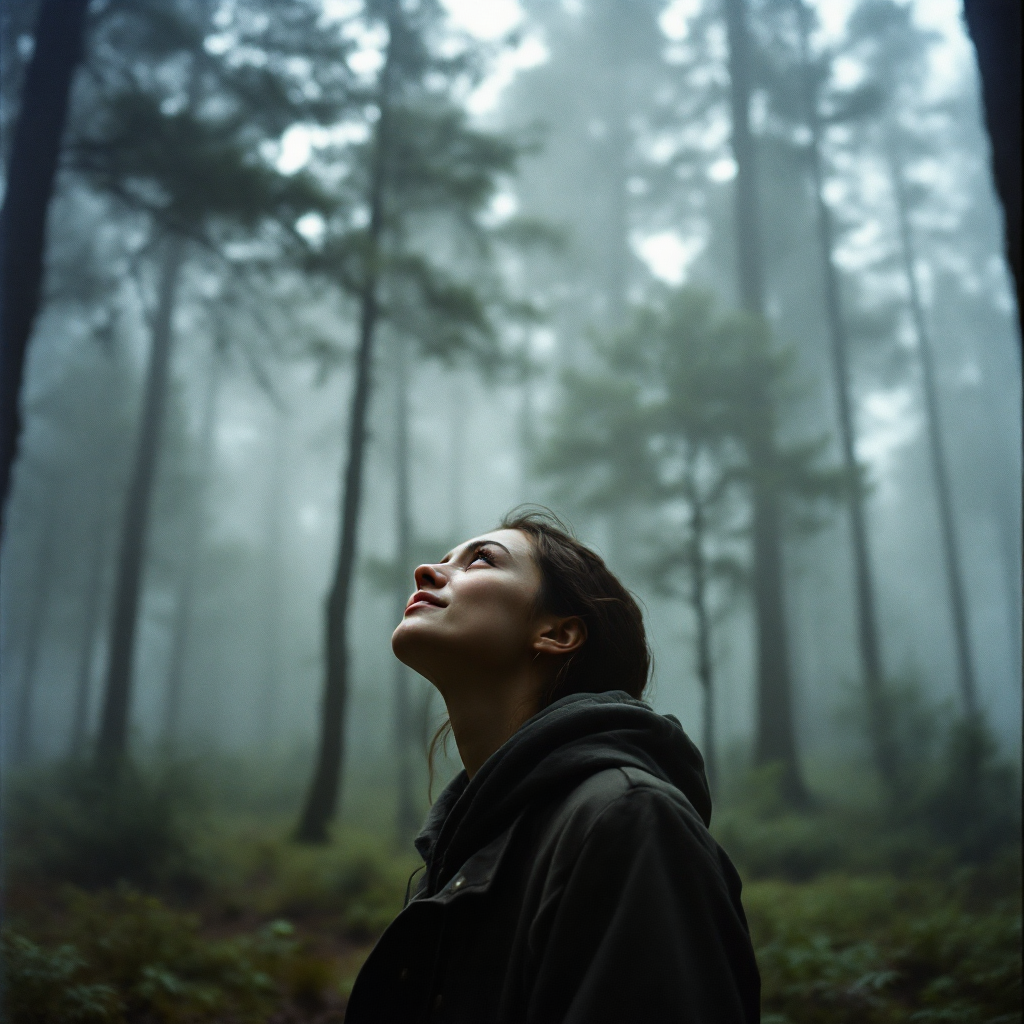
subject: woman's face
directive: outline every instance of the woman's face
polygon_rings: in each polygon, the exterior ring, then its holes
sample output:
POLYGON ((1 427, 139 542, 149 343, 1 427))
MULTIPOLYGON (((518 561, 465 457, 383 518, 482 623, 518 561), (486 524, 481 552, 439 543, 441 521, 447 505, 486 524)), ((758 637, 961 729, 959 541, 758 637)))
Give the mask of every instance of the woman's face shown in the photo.
POLYGON ((528 537, 518 530, 497 530, 456 547, 438 563, 418 566, 414 574, 416 588, 391 639, 395 656, 439 686, 445 681, 483 673, 500 674, 516 670, 536 656, 533 646, 538 630, 536 599, 542 582, 528 537))

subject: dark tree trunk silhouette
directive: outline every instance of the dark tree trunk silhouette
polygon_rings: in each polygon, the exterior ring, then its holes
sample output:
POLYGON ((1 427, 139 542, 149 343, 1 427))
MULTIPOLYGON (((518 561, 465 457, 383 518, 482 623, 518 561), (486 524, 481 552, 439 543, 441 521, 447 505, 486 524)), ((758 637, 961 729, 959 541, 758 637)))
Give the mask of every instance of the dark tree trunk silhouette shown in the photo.
POLYGON ((103 583, 105 558, 107 551, 106 502, 101 500, 98 515, 92 531, 90 559, 84 598, 84 607, 76 677, 75 698, 69 752, 71 759, 79 759, 84 755, 87 737, 96 645, 100 614, 103 604, 103 583))
POLYGON ((52 196, 74 72, 80 60, 88 0, 43 0, 39 13, 32 55, 24 78, 21 107, 14 131, 3 206, 0 212, 0 531, 21 426, 19 402, 26 352, 40 301, 47 215, 52 196))
POLYGON ((167 240, 160 273, 152 333, 152 344, 136 452, 125 501, 111 622, 106 683, 96 753, 98 762, 107 768, 116 767, 127 752, 135 640, 139 609, 152 492, 162 433, 173 339, 173 319, 184 256, 184 242, 176 235, 167 240))
POLYGON ((859 651, 868 712, 871 743, 877 772, 891 797, 898 797, 900 790, 898 761, 885 694, 885 682, 878 635, 876 603, 863 496, 855 450, 856 434, 849 364, 849 348, 838 275, 834 260, 834 229, 831 213, 824 199, 824 175, 822 161, 822 129, 814 86, 810 76, 808 12, 802 0, 794 0, 800 29, 802 87, 810 138, 809 153, 823 281, 826 318, 830 338, 833 381, 840 427, 840 439, 845 471, 852 484, 849 503, 850 540, 854 561, 859 651))
POLYGON ((916 252, 909 217, 909 204, 903 170, 894 146, 890 145, 888 155, 900 237, 900 255, 908 289, 909 302, 921 368, 928 440, 938 508, 960 690, 966 712, 972 716, 977 713, 977 700, 966 596, 962 572, 962 565, 942 428, 932 349, 916 275, 916 252))
POLYGON ((706 512, 703 499, 696 482, 692 481, 688 496, 691 509, 690 535, 691 605, 697 629, 696 662, 697 675, 703 692, 702 750, 708 782, 713 792, 718 782, 714 705, 714 676, 711 649, 711 619, 708 603, 708 569, 705 554, 706 530, 706 512))
POLYGON ((198 491, 191 503, 186 542, 189 546, 184 553, 173 622, 161 738, 165 754, 174 755, 179 745, 185 681, 185 667, 190 647, 201 550, 205 535, 205 489, 210 480, 213 458, 217 405, 223 362, 219 344, 215 341, 204 394, 198 457, 198 491))
POLYGON ((32 755, 32 730, 37 671, 47 613, 52 595, 54 563, 54 551, 56 544, 56 507, 52 506, 47 510, 41 545, 33 583, 30 613, 25 636, 25 656, 23 661, 21 682, 15 714, 15 726, 13 740, 13 760, 17 763, 24 763, 30 760, 32 755))
POLYGON ((360 296, 359 335, 350 411, 347 459, 342 486, 342 501, 337 560, 332 585, 325 608, 325 670, 317 760, 313 777, 294 838, 301 843, 327 843, 328 829, 335 814, 341 783, 349 662, 348 637, 348 609, 355 572, 368 413, 372 387, 371 372, 379 315, 380 259, 384 219, 389 117, 388 105, 391 51, 389 46, 381 75, 380 114, 376 123, 375 150, 371 174, 369 202, 370 213, 364 262, 364 277, 360 296))
MULTIPOLYGON (((396 476, 395 509, 397 575, 393 618, 396 623, 402 620, 412 581, 404 576, 412 557, 412 527, 410 511, 410 465, 408 411, 408 345, 405 337, 396 337, 396 438, 395 461, 396 476)), ((397 787, 396 834, 399 846, 406 848, 418 831, 420 823, 413 792, 412 761, 412 742, 416 732, 411 709, 411 681, 409 667, 395 659, 393 737, 396 753, 397 787)))
POLYGON ((976 51, 986 123, 992 148, 992 166, 994 181, 1004 209, 1006 254, 1016 286, 1018 323, 1024 306, 1022 286, 1022 151, 1021 138, 1022 116, 1022 5, 1014 0, 963 0, 963 14, 976 51))
MULTIPOLYGON (((750 413, 751 425, 748 448, 752 474, 753 588, 757 641, 757 724, 755 759, 758 764, 781 762, 783 793, 795 805, 807 800, 798 758, 793 720, 791 671, 786 619, 779 498, 774 478, 777 459, 773 402, 767 386, 768 372, 757 372, 756 365, 764 356, 755 351, 750 413)), ((760 320, 765 320, 764 258, 759 216, 759 190, 756 154, 749 121, 751 63, 745 0, 725 0, 729 61, 732 127, 731 144, 737 167, 734 191, 737 271, 741 304, 747 313, 760 320)))

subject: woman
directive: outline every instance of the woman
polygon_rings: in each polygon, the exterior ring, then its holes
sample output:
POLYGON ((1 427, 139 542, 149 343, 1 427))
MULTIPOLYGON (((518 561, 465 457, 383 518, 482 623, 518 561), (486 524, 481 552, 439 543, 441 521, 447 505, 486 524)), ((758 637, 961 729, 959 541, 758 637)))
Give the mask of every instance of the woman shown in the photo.
POLYGON ((700 754, 673 717, 656 715, 641 699, 648 681, 650 658, 640 609, 599 557, 567 534, 549 513, 512 514, 500 529, 458 546, 439 563, 417 568, 414 593, 391 641, 397 657, 435 684, 445 703, 464 769, 437 799, 415 844, 426 864, 415 893, 376 945, 355 982, 346 1019, 351 1024, 409 1024, 420 1021, 520 1024, 660 1024, 748 1024, 759 1019, 759 978, 740 901, 740 880, 728 859, 707 832, 711 806, 700 754))

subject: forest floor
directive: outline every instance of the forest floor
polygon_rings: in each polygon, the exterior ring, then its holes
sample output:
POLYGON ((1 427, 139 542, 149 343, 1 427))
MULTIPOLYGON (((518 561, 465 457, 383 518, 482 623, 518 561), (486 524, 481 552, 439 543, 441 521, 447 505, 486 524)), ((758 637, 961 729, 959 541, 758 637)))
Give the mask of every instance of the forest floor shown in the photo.
MULTIPOLYGON (((400 852, 371 825, 385 819, 371 794, 357 820, 342 821, 337 841, 325 847, 300 847, 290 841, 291 816, 255 807, 227 814, 219 800, 200 809, 139 774, 117 806, 85 801, 76 775, 33 779, 7 793, 4 965, 6 980, 6 1021, 21 1022, 316 1024, 341 1021, 354 978, 377 937, 400 907, 418 857, 400 852)), ((773 803, 754 787, 755 798, 724 800, 714 831, 736 861, 745 882, 744 901, 762 975, 764 1024, 1010 1024, 1021 1020, 1021 863, 1018 832, 987 832, 971 854, 920 829, 893 826, 874 811, 827 802, 797 813, 773 803)))

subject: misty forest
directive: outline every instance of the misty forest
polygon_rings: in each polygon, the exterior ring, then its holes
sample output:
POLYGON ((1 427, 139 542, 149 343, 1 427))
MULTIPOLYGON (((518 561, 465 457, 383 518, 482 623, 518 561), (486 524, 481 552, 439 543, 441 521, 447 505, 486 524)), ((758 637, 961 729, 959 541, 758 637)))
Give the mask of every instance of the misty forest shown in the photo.
POLYGON ((526 502, 553 509, 641 599, 654 653, 651 706, 677 716, 702 751, 715 802, 712 831, 738 865, 770 1022, 1012 1022, 1020 1018, 1021 502, 1021 351, 1016 286, 1008 264, 975 48, 956 0, 17 0, 2 10, 5 281, 3 331, 29 340, 22 365, 4 353, 8 480, 2 523, 3 995, 10 1022, 341 1021, 356 971, 403 901, 428 803, 461 766, 453 743, 427 748, 446 715, 439 694, 392 656, 389 639, 413 588, 412 572, 526 502), (22 237, 33 208, 46 223, 38 304, 22 237))

